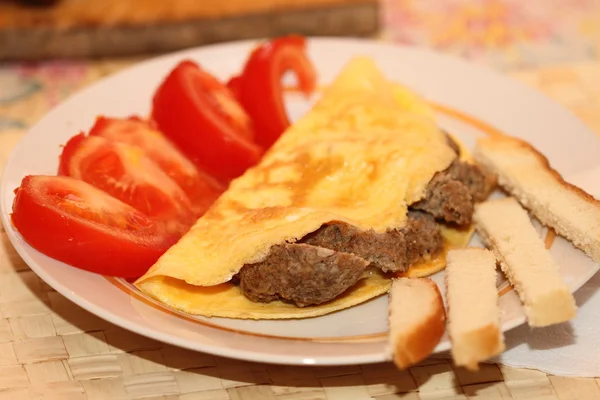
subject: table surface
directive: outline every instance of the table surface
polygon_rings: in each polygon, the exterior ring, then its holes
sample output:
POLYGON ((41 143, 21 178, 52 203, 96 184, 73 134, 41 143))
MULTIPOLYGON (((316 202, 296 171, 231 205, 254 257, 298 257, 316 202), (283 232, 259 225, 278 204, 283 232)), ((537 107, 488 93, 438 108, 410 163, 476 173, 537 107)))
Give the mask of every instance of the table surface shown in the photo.
MULTIPOLYGON (((470 398, 493 399, 585 399, 600 398, 600 379, 558 377, 531 370, 516 369, 486 363, 477 374, 456 368, 448 360, 430 359, 404 372, 398 371, 390 364, 337 367, 291 367, 242 362, 184 350, 136 335, 106 322, 73 304, 41 281, 15 253, 4 232, 0 231, 0 399, 79 399, 142 398, 222 400, 231 399, 339 400, 362 399, 451 399, 470 398)), ((600 1, 582 1, 579 10, 569 9, 567 0, 553 2, 567 21, 559 26, 545 23, 539 15, 549 18, 541 1, 532 1, 526 18, 516 0, 483 1, 480 6, 472 6, 461 0, 432 1, 423 6, 401 0, 385 0, 384 4, 382 40, 431 46, 505 70, 507 74, 545 93, 572 111, 600 135, 600 62, 596 56, 600 45, 600 30, 585 30, 593 16, 600 27, 600 1), (447 14, 447 29, 440 33, 426 16, 443 8, 447 14), (483 26, 476 35, 465 27, 483 26), (506 15, 514 16, 508 24, 506 15), (574 33, 573 26, 583 27, 574 33)), ((0 165, 4 165, 10 151, 29 126, 73 91, 137 61, 133 59, 73 62, 52 61, 34 65, 12 65, 0 67, 0 165)))

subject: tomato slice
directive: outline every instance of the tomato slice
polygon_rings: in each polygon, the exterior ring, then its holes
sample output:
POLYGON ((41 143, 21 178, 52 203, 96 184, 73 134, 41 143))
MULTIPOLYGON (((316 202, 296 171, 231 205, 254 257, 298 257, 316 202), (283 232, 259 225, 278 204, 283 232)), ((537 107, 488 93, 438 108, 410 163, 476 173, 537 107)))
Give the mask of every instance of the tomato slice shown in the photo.
POLYGON ((15 190, 16 196, 13 203, 12 223, 26 241, 37 250, 51 257, 79 268, 102 274, 130 278, 135 278, 144 274, 148 269, 178 238, 162 230, 160 225, 142 213, 86 183, 73 178, 61 176, 26 176, 22 181, 20 187, 15 190))
POLYGON ((192 61, 187 60, 180 63, 166 78, 157 90, 153 98, 152 118, 160 130, 186 154, 195 164, 225 183, 240 175, 248 168, 258 162, 263 150, 252 141, 253 134, 247 128, 250 120, 229 89, 192 61))
POLYGON ((98 136, 86 136, 79 134, 70 139, 64 147, 61 157, 59 169, 60 174, 70 176, 87 182, 140 211, 152 218, 165 224, 167 231, 184 234, 195 221, 191 203, 182 189, 155 163, 146 156, 140 148, 119 142, 113 142, 98 136))
POLYGON ((226 85, 238 101, 240 101, 241 95, 241 80, 242 80, 241 76, 235 76, 231 78, 230 78, 226 85))
POLYGON ((126 119, 99 117, 90 131, 90 136, 100 136, 113 141, 123 142, 141 148, 149 158, 153 161, 174 181, 182 188, 192 203, 192 207, 196 217, 202 216, 224 190, 224 186, 214 178, 199 169, 187 158, 159 131, 149 122, 136 117, 130 117, 126 119))
POLYGON ((268 149, 290 125, 284 104, 282 78, 286 72, 291 71, 296 75, 299 90, 308 96, 315 90, 317 76, 314 68, 306 54, 306 43, 305 38, 298 36, 286 36, 264 43, 253 51, 246 63, 241 76, 232 78, 228 84, 235 93, 244 108, 250 116, 254 124, 257 143, 268 149))

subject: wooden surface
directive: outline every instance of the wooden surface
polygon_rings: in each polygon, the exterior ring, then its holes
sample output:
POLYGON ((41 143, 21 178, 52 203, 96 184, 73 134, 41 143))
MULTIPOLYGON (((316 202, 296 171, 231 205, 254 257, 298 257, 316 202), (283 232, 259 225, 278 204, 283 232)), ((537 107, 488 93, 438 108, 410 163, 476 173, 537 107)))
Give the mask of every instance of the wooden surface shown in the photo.
POLYGON ((221 0, 174 0, 170 1, 158 0, 130 0, 125 2, 121 0, 103 0, 101 6, 91 7, 89 1, 83 0, 59 0, 55 6, 49 7, 25 7, 13 2, 0 3, 0 27, 11 28, 28 28, 51 27, 62 29, 97 26, 131 26, 143 24, 157 23, 178 22, 194 19, 222 18, 243 15, 248 15, 272 12, 301 10, 308 8, 321 8, 346 6, 350 7, 359 4, 376 4, 376 0, 232 0, 225 1, 221 0))
MULTIPOLYGON (((447 360, 431 359, 404 372, 399 372, 390 363, 341 367, 290 367, 241 362, 175 348, 134 334, 107 323, 73 304, 41 281, 18 257, 7 240, 5 233, 1 232, 0 259, 0 399, 144 399, 151 398, 175 400, 307 400, 482 399, 600 399, 600 379, 552 377, 538 371, 516 369, 495 365, 484 365, 478 374, 457 369, 447 360)), ((539 89, 569 108, 600 135, 600 62, 591 61, 582 63, 511 72, 511 76, 539 89)), ((52 98, 47 91, 39 91, 8 103, 0 103, 0 119, 34 122, 48 110, 52 98)), ((86 73, 77 84, 84 85, 129 64, 128 61, 86 62, 86 73)), ((0 130, 0 162, 3 166, 11 149, 21 136, 26 128, 5 128, 0 130)))
POLYGON ((0 60, 41 59, 55 57, 92 57, 164 52, 202 44, 233 40, 266 37, 295 33, 311 36, 364 36, 376 32, 378 25, 378 0, 137 0, 104 0, 91 7, 88 0, 63 0, 56 5, 46 8, 26 8, 10 2, 0 2, 0 60))

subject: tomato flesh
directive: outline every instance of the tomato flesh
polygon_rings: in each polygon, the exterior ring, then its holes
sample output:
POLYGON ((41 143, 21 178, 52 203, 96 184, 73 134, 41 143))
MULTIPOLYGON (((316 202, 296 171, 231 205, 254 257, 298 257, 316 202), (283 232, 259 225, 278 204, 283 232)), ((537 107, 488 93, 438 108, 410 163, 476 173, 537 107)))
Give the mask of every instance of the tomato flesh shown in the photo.
POLYGON ((202 216, 224 190, 224 186, 205 172, 200 170, 183 154, 159 131, 149 122, 136 117, 122 119, 99 117, 90 131, 90 136, 100 136, 113 141, 126 143, 141 148, 149 158, 153 161, 176 183, 181 187, 192 203, 192 208, 196 217, 202 216))
POLYGON ((59 173, 63 175, 67 175, 87 182, 140 211, 152 218, 163 223, 170 232, 184 234, 195 221, 191 203, 183 191, 159 166, 146 156, 140 148, 119 142, 113 142, 98 136, 86 136, 79 134, 69 140, 65 146, 60 160, 59 173))
POLYGON ((228 88, 191 61, 183 61, 175 67, 158 88, 153 98, 152 118, 163 133, 196 165, 221 181, 225 183, 242 174, 245 170, 259 162, 263 150, 253 142, 247 132, 241 127, 247 123, 242 121, 249 119, 228 88))
POLYGON ((232 92, 229 88, 207 72, 193 63, 186 66, 194 71, 194 72, 188 76, 188 81, 190 88, 198 94, 202 93, 206 95, 206 99, 215 111, 231 125, 239 136, 250 141, 254 140, 254 134, 252 121, 243 108, 238 102, 234 92, 232 92))
POLYGON ((313 92, 316 86, 316 72, 306 53, 306 42, 304 38, 299 36, 287 36, 264 43, 253 51, 246 63, 241 76, 232 78, 228 84, 235 92, 238 99, 251 118, 254 124, 257 143, 265 148, 269 148, 289 126, 290 122, 284 104, 282 78, 286 72, 291 71, 295 74, 300 91, 308 96, 313 92))
POLYGON ((58 260, 82 269, 102 274, 130 278, 142 276, 154 262, 176 241, 177 237, 164 231, 159 224, 137 210, 82 181, 64 176, 26 176, 16 191, 11 217, 13 225, 30 245, 42 253, 58 260))

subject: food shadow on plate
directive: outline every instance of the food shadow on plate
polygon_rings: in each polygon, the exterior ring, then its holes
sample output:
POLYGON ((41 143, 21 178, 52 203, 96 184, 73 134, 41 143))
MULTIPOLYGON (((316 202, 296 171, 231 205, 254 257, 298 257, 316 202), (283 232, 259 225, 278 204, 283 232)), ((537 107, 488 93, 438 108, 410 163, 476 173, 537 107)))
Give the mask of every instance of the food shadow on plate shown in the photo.
MULTIPOLYGON (((505 333, 506 347, 506 351, 526 343, 530 350, 543 350, 556 349, 570 345, 575 344, 576 338, 576 334, 571 321, 542 328, 532 328, 525 324, 505 333)), ((597 293, 600 288, 600 276, 595 276, 574 294, 577 306, 580 308, 592 298, 597 293)))

